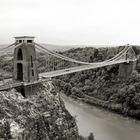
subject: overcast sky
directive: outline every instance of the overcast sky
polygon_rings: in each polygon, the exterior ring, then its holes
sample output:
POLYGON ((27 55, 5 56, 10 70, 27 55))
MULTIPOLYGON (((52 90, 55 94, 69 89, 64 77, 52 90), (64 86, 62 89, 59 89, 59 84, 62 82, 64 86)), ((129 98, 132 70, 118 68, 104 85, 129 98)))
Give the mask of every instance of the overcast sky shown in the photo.
POLYGON ((140 45, 140 0, 0 0, 0 44, 7 43, 11 43, 14 41, 13 37, 16 36, 31 35, 36 37, 36 42, 48 43, 61 45, 70 45, 74 44, 83 45, 112 45, 127 44, 127 43, 140 45))

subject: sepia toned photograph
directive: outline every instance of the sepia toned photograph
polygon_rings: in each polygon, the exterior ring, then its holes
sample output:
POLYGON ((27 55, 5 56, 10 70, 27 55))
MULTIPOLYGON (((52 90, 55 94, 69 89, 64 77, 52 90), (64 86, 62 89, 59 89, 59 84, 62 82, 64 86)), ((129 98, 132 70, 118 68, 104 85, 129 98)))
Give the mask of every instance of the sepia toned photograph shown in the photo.
POLYGON ((0 140, 140 140, 140 0, 0 0, 0 140))

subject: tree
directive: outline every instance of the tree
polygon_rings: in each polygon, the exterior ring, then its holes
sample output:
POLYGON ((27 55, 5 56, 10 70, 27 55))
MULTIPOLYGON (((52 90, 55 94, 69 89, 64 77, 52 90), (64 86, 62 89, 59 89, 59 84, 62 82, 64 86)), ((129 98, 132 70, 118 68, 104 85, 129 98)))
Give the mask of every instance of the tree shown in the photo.
POLYGON ((5 138, 3 139, 7 140, 11 139, 11 133, 10 126, 9 122, 4 120, 3 124, 0 126, 0 138, 5 138))
POLYGON ((71 89, 72 87, 70 83, 65 83, 64 88, 63 86, 63 90, 66 95, 70 95, 71 93, 71 89))
POLYGON ((28 118, 27 122, 26 123, 26 127, 23 133, 24 133, 24 135, 26 139, 39 140, 44 140, 48 139, 47 130, 46 121, 45 123, 45 118, 43 116, 39 115, 40 116, 36 116, 33 118, 28 118))
POLYGON ((94 136, 93 133, 90 133, 88 137, 88 140, 94 140, 94 136))
POLYGON ((83 92, 78 89, 79 88, 73 87, 71 90, 72 95, 79 97, 83 97, 83 92))

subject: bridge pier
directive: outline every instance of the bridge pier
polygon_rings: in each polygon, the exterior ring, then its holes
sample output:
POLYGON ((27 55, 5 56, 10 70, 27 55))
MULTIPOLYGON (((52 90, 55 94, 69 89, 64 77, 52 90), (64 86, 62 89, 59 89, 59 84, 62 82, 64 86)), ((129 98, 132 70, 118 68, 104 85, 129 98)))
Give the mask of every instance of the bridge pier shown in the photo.
POLYGON ((28 96, 36 95, 38 90, 41 85, 41 83, 35 83, 37 84, 28 85, 24 86, 24 91, 25 97, 30 97, 28 96))
POLYGON ((120 78, 129 78, 127 77, 131 76, 132 73, 135 69, 136 71, 136 63, 138 62, 134 61, 135 62, 131 61, 129 62, 127 64, 127 62, 120 64, 119 65, 119 74, 118 74, 120 78))
POLYGON ((29 97, 33 95, 36 95, 38 90, 41 86, 42 83, 36 83, 34 84, 26 85, 22 85, 18 87, 15 88, 16 90, 22 94, 22 96, 27 97, 29 97))

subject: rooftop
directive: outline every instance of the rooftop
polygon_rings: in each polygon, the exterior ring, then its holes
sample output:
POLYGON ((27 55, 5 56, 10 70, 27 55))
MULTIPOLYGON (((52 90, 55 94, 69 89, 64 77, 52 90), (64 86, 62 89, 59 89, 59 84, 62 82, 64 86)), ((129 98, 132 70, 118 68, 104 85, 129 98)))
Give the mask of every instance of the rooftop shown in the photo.
POLYGON ((17 36, 19 37, 15 37, 15 39, 34 39, 36 37, 32 36, 17 36))

